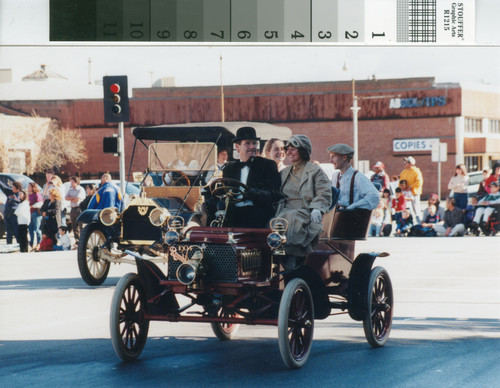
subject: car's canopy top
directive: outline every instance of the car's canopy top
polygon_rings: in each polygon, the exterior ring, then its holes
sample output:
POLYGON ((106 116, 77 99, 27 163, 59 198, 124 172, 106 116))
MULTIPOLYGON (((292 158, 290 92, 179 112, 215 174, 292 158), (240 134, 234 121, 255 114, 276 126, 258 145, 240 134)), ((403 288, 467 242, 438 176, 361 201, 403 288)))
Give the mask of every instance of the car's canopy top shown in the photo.
POLYGON ((215 142, 220 134, 221 136, 217 144, 226 146, 232 144, 232 140, 236 135, 238 129, 245 126, 250 126, 255 128, 258 137, 265 140, 275 137, 286 141, 292 134, 291 129, 285 126, 266 123, 238 121, 234 122, 209 122, 178 124, 173 124, 143 127, 136 127, 132 129, 132 134, 139 140, 177 141, 184 142, 215 142))

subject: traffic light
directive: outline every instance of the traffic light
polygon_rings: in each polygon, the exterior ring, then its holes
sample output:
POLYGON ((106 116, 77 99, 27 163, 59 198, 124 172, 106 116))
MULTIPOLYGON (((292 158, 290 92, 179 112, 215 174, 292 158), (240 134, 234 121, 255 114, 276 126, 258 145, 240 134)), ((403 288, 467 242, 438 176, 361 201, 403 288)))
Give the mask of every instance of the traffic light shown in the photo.
POLYGON ((104 121, 108 123, 121 122, 126 122, 130 121, 127 77, 128 76, 103 76, 104 96, 104 121))

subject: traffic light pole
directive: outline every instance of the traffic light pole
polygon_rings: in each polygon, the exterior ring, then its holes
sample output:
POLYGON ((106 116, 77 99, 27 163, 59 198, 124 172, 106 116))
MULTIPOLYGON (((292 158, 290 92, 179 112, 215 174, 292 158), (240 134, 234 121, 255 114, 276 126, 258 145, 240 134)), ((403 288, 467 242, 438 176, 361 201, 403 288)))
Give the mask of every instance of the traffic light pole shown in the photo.
POLYGON ((124 144, 125 140, 124 135, 124 123, 119 121, 118 125, 119 135, 119 139, 118 143, 119 147, 119 161, 120 183, 120 188, 122 195, 122 197, 124 197, 126 192, 125 181, 125 159, 124 144))

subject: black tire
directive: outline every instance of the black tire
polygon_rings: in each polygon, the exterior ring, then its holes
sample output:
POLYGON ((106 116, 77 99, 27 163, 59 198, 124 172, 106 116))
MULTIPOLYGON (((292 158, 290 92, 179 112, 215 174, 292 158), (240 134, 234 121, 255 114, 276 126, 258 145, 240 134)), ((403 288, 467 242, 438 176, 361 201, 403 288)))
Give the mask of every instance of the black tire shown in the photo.
MULTIPOLYGON (((211 326, 214 333, 220 340, 225 341, 232 339, 236 334, 240 326, 239 324, 229 323, 225 323, 211 322, 211 326)), ((218 316, 223 317, 232 317, 236 315, 228 313, 223 310, 221 310, 218 316)))
POLYGON ((95 286, 100 285, 106 280, 110 267, 110 263, 100 257, 100 248, 106 240, 106 237, 103 229, 98 223, 91 223, 86 225, 81 232, 78 246, 77 257, 79 269, 82 278, 88 285, 95 286))
POLYGON ((373 347, 380 347, 384 346, 388 339, 391 330, 394 304, 392 284, 389 276, 386 270, 381 267, 377 267, 371 270, 369 282, 367 290, 367 306, 365 318, 363 320, 363 326, 366 338, 369 344, 373 347))
POLYGON ((283 293, 280 303, 278 317, 278 337, 280 352, 283 360, 287 367, 295 369, 303 366, 309 357, 312 343, 314 327, 314 306, 312 296, 309 288, 307 284, 303 279, 295 278, 288 283, 283 293))
POLYGON ((110 330, 113 348, 116 354, 124 361, 134 361, 141 353, 147 340, 149 325, 149 320, 145 319, 144 316, 147 301, 142 282, 138 275, 134 273, 128 273, 120 279, 115 289, 112 299, 110 317, 110 330))

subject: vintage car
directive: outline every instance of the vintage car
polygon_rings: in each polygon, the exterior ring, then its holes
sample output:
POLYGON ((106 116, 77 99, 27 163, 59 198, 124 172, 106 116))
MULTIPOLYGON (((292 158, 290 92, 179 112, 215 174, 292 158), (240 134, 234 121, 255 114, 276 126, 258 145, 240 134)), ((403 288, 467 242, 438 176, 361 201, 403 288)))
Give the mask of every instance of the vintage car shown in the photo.
POLYGON ((86 224, 81 233, 77 254, 79 271, 84 281, 90 285, 101 285, 106 279, 110 269, 110 263, 135 263, 124 251, 128 250, 149 255, 153 261, 166 263, 165 255, 161 253, 162 232, 165 221, 171 215, 181 216, 186 226, 191 225, 190 221, 200 216, 199 211, 203 200, 201 190, 211 178, 218 176, 216 160, 218 147, 232 148, 232 140, 235 136, 237 129, 243 126, 253 126, 262 142, 272 137, 286 139, 291 136, 291 130, 287 127, 264 123, 244 122, 212 122, 206 123, 180 124, 133 128, 132 133, 135 138, 131 166, 138 146, 145 146, 148 150, 148 163, 146 176, 152 176, 156 186, 143 186, 140 196, 132 196, 121 211, 115 208, 99 209, 89 209, 80 214, 79 221, 86 224))
MULTIPOLYGON (((150 321, 191 322, 209 322, 214 333, 221 341, 233 338, 240 324, 277 326, 279 350, 286 367, 299 368, 305 364, 311 351, 315 319, 324 319, 332 315, 332 310, 341 310, 355 320, 362 321, 366 339, 372 347, 381 347, 386 343, 391 329, 394 303, 391 281, 386 269, 372 266, 377 256, 387 256, 387 253, 364 253, 354 256, 355 241, 366 238, 371 212, 364 210, 336 210, 334 206, 323 218, 324 233, 314 251, 307 256, 304 264, 292 270, 285 270, 283 263, 285 256, 283 245, 286 240, 287 221, 279 218, 272 219, 268 229, 232 228, 221 226, 229 208, 227 204, 237 201, 246 189, 245 185, 227 178, 219 178, 212 181, 208 187, 212 195, 226 204, 210 226, 185 226, 185 218, 178 215, 168 215, 162 224, 161 236, 154 251, 165 260, 164 269, 154 263, 148 254, 126 250, 135 260, 138 273, 129 273, 121 278, 115 289, 111 304, 110 325, 112 344, 117 356, 126 361, 135 360, 142 352, 147 340, 150 321)), ((157 217, 152 216, 151 223, 155 227, 157 217)))

